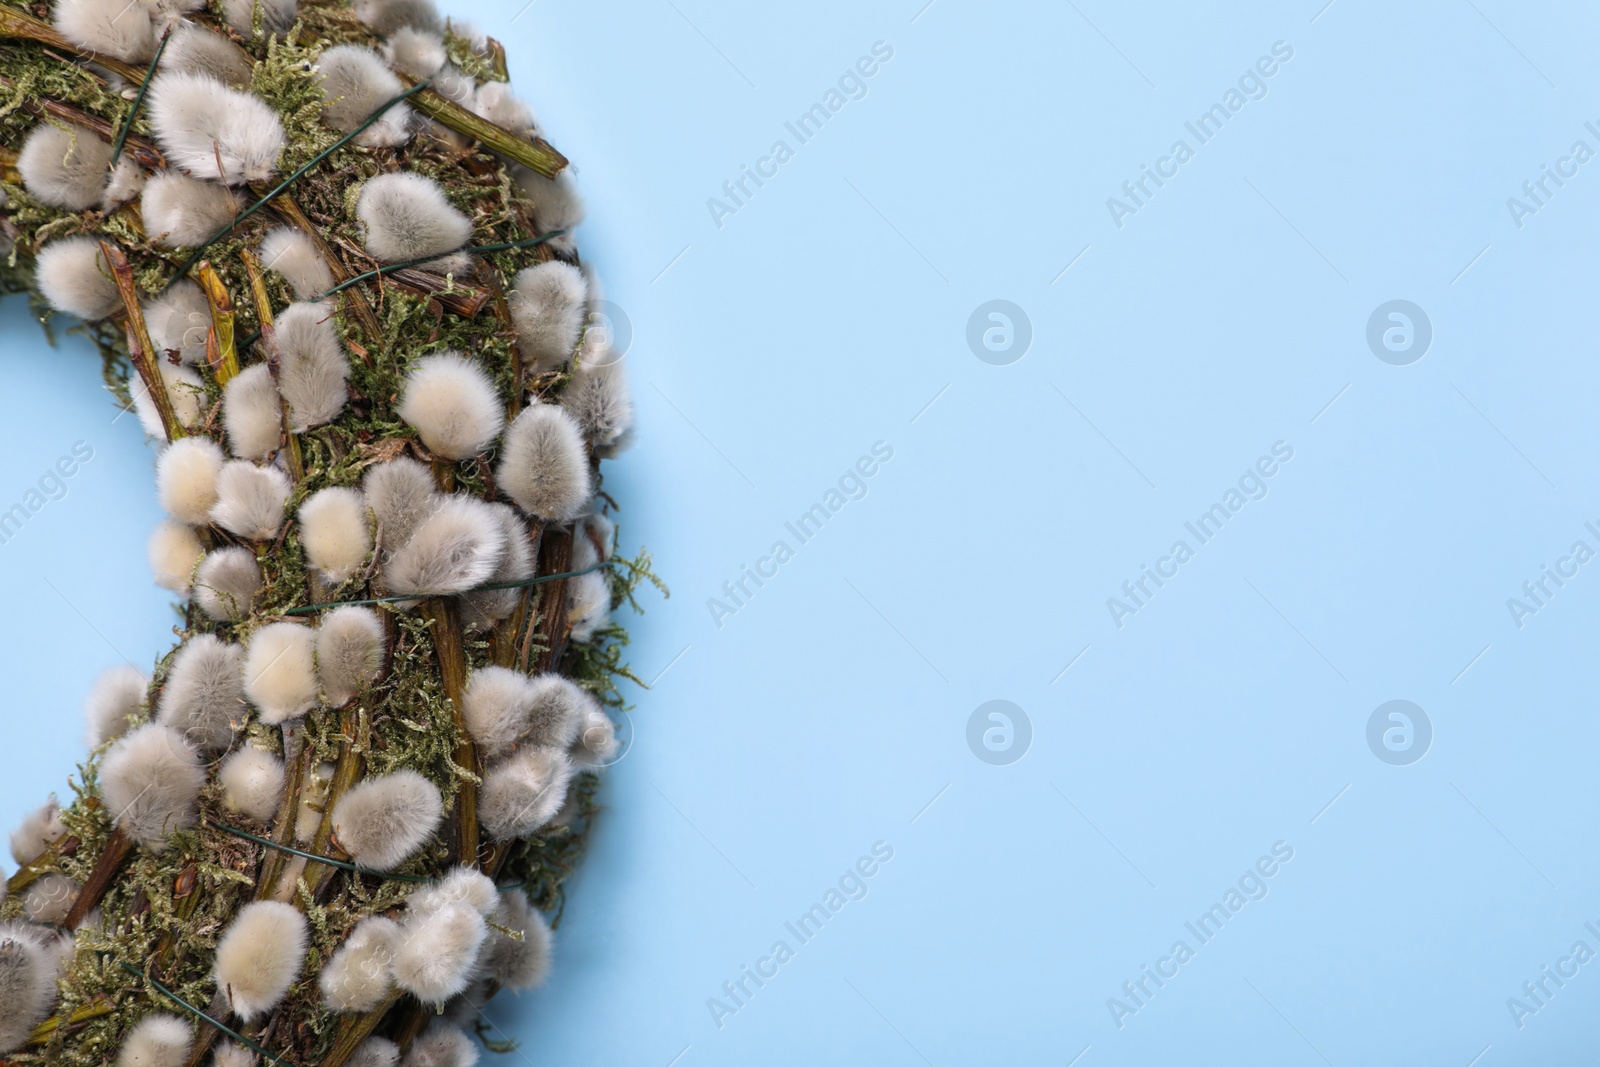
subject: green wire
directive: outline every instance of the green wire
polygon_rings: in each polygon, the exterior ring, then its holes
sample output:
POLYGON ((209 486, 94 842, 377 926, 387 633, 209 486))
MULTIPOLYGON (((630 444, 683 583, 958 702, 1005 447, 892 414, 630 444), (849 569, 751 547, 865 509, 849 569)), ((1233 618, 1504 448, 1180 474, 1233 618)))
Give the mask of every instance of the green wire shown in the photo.
MULTIPOLYGON (((429 263, 443 257, 437 255, 383 266, 371 271, 364 272, 319 294, 318 299, 324 299, 337 294, 361 282, 401 270, 429 263)), ((465 248, 445 255, 464 253, 475 254, 516 249, 535 246, 569 233, 571 231, 563 229, 548 232, 533 238, 521 241, 465 248)), ((242 340, 238 346, 239 350, 247 349, 261 337, 261 331, 257 330, 242 340)))
POLYGON ((132 104, 123 126, 116 140, 111 161, 113 167, 118 162, 128 138, 131 133, 134 119, 140 109, 164 51, 171 37, 170 28, 162 37, 132 104))
POLYGON ((558 573, 520 581, 496 583, 478 586, 458 594, 424 593, 355 600, 322 603, 287 609, 281 613, 285 615, 308 614, 322 609, 346 606, 361 606, 415 601, 480 592, 522 588, 557 580, 586 574, 619 561, 606 560, 581 570, 558 573))
POLYGON ((282 1067, 298 1067, 294 1063, 275 1054, 189 1003, 176 993, 145 972, 123 961, 117 960, 118 965, 131 974, 140 977, 164 996, 221 1032, 282 1067))
POLYGON ((292 173, 259 200, 199 246, 177 272, 169 286, 184 278, 198 261, 207 248, 233 231, 236 227, 261 209, 311 169, 366 130, 391 108, 431 85, 431 79, 426 79, 383 104, 354 129, 292 173))
MULTIPOLYGON (((388 880, 425 884, 436 884, 443 879, 383 872, 301 850, 260 836, 230 825, 213 820, 206 820, 215 828, 247 840, 294 855, 361 874, 388 880)), ((524 888, 528 883, 523 882, 495 887, 499 892, 509 892, 524 888)))
POLYGON ((233 826, 213 820, 207 820, 211 826, 244 839, 287 853, 346 870, 389 880, 419 883, 429 883, 437 880, 421 876, 393 874, 359 866, 355 864, 319 855, 268 839, 233 826))

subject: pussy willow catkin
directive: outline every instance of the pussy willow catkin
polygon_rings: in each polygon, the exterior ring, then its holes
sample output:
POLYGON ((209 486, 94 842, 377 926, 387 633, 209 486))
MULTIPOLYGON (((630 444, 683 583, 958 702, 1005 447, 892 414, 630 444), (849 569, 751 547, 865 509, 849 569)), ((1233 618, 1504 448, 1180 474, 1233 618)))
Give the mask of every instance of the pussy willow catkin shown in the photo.
POLYGON ((551 968, 551 929, 595 807, 596 773, 617 758, 624 633, 610 613, 648 573, 648 562, 613 559, 615 503, 601 491, 600 461, 627 444, 632 410, 619 357, 587 323, 601 296, 571 234, 583 211, 563 156, 546 142, 535 112, 510 90, 502 48, 419 0, 0 0, 0 282, 82 322, 105 356, 108 380, 159 447, 154 488, 166 516, 148 543, 155 581, 184 598, 180 643, 150 669, 113 665, 93 682, 85 709, 90 750, 64 806, 51 798, 10 835, 18 870, 0 890, 0 1057, 5 1063, 177 1067, 256 1064, 466 1067, 480 1055, 472 1030, 488 997, 541 984, 551 968))

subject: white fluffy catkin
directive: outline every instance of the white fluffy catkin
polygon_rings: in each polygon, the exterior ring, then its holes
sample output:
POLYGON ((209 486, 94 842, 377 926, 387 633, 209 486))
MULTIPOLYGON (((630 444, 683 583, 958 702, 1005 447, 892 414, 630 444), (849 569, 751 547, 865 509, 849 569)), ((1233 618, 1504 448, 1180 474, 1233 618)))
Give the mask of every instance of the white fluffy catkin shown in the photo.
POLYGON ((179 171, 165 171, 147 180, 141 200, 141 213, 146 234, 158 245, 168 248, 194 247, 202 244, 231 223, 240 206, 237 198, 226 186, 193 178, 179 171))
POLYGON ((15 922, 0 925, 0 1003, 5 1007, 0 1013, 0 1053, 11 1052, 21 1045, 35 1025, 46 1017, 56 997, 55 967, 52 955, 44 945, 36 928, 15 922))
POLYGON ((102 212, 108 213, 139 196, 144 187, 146 178, 143 168, 129 156, 125 154, 113 168, 97 205, 102 212))
POLYGON ((524 512, 547 521, 567 522, 580 515, 593 495, 590 468, 580 428, 571 415, 557 405, 532 404, 515 418, 505 433, 496 479, 499 485, 524 512))
POLYGON ((506 547, 504 529, 492 508, 479 499, 457 495, 444 498, 436 510, 418 524, 409 540, 392 554, 384 568, 385 581, 393 592, 401 594, 455 594, 488 582, 495 572, 506 547))
POLYGON ((464 725, 485 761, 497 759, 511 750, 524 735, 534 698, 527 676, 518 671, 498 666, 485 666, 473 671, 468 680, 462 699, 462 713, 464 725))
POLYGON ((182 595, 187 595, 190 590, 193 570, 204 554, 204 550, 194 530, 185 524, 165 519, 153 531, 148 543, 147 554, 156 585, 182 595))
POLYGON ((218 500, 210 515, 211 520, 239 537, 259 541, 270 541, 276 537, 282 525, 285 507, 291 491, 290 479, 275 467, 258 467, 246 460, 233 460, 224 465, 217 479, 218 500))
POLYGON ((556 673, 545 673, 526 680, 529 702, 521 739, 529 744, 565 748, 574 743, 586 713, 596 705, 594 698, 574 682, 556 673))
POLYGON ((386 636, 383 624, 376 612, 362 606, 343 606, 324 615, 317 628, 315 648, 317 676, 329 707, 342 707, 368 688, 378 677, 382 669, 386 648, 386 636))
POLYGON ((520 349, 538 372, 553 370, 571 358, 580 337, 586 313, 587 281, 579 269, 558 259, 521 270, 516 276, 508 299, 520 349))
POLYGON ((453 350, 420 358, 409 372, 401 399, 396 411, 404 421, 416 428, 424 444, 437 456, 458 461, 479 454, 502 431, 504 423, 504 405, 492 379, 478 363, 453 350))
POLYGON ((247 89, 251 76, 251 64, 247 55, 228 38, 205 27, 185 23, 178 26, 172 31, 160 62, 160 70, 206 74, 236 89, 247 89))
POLYGON ((92 684, 84 706, 89 748, 95 748, 124 734, 131 726, 129 718, 140 714, 145 702, 150 679, 137 668, 126 663, 106 669, 98 675, 92 684))
POLYGON ((266 34, 282 33, 290 28, 293 23, 298 0, 222 0, 222 11, 228 26, 247 39, 254 36, 253 26, 256 8, 259 3, 263 24, 262 29, 266 34))
POLYGON ((397 943, 394 969, 396 984, 426 1004, 440 1005, 463 990, 470 982, 479 951, 487 937, 488 927, 482 914, 465 903, 452 903, 441 907, 408 914, 397 943))
POLYGON ((60 32, 80 48, 131 63, 146 61, 151 57, 155 44, 155 32, 145 5, 124 0, 58 0, 54 5, 53 23, 60 32))
POLYGON ((250 637, 244 667, 244 693, 259 710, 262 721, 271 724, 279 724, 298 717, 316 704, 318 693, 314 653, 316 635, 310 627, 292 622, 278 622, 261 627, 250 637))
POLYGON ((616 736, 615 723, 591 697, 580 717, 577 737, 568 750, 568 756, 578 769, 599 770, 611 764, 616 758, 621 748, 621 742, 616 736))
POLYGON ((589 643, 600 629, 604 628, 609 620, 612 596, 611 585, 605 571, 592 571, 568 580, 566 587, 567 613, 570 640, 583 644, 589 643))
MULTIPOLYGON (((179 424, 187 430, 194 430, 199 426, 202 416, 202 402, 205 397, 204 385, 198 374, 188 366, 175 367, 163 360, 157 365, 160 378, 179 424)), ((129 390, 134 403, 134 409, 147 436, 160 440, 166 440, 166 430, 154 400, 149 394, 142 376, 136 373, 129 377, 129 390)))
MULTIPOLYGON (((585 212, 584 203, 569 169, 565 170, 555 179, 549 179, 521 165, 515 165, 510 170, 519 190, 534 206, 535 221, 542 232, 573 229, 582 222, 585 212)), ((556 249, 576 247, 570 235, 551 243, 556 249)))
POLYGON ((393 869, 416 851, 433 834, 443 816, 442 797, 434 785, 414 770, 403 768, 388 775, 367 779, 352 787, 336 804, 333 811, 333 830, 338 843, 359 865, 382 871, 393 869))
POLYGON ((167 72, 158 74, 150 86, 146 108, 154 135, 170 162, 195 177, 217 180, 228 186, 266 180, 276 172, 278 159, 285 145, 285 134, 277 112, 260 98, 231 88, 215 78, 203 73, 167 72))
POLYGON ((120 296, 96 239, 84 235, 54 239, 39 251, 36 262, 36 280, 44 297, 55 310, 92 321, 106 317, 121 307, 120 296))
MULTIPOLYGON (((355 130, 385 103, 404 92, 403 85, 375 51, 356 45, 341 45, 325 50, 315 63, 327 102, 322 117, 329 126, 346 133, 355 130)), ((355 143, 365 147, 399 147, 411 138, 412 112, 408 104, 400 103, 393 106, 355 138, 355 143)))
POLYGON ((197 365, 205 362, 206 340, 211 322, 207 300, 197 284, 187 279, 179 279, 162 295, 142 303, 142 309, 153 344, 164 353, 176 352, 185 364, 197 365))
POLYGON ((81 886, 70 877, 57 873, 50 873, 41 876, 29 883, 23 893, 23 912, 25 917, 35 922, 58 924, 68 916, 81 890, 81 886))
POLYGON ((445 255, 464 246, 472 235, 472 221, 450 204, 439 184, 423 175, 407 172, 380 174, 368 180, 363 187, 356 205, 356 212, 366 229, 366 250, 382 263, 394 263, 445 255))
POLYGON ((487 918, 497 910, 500 894, 493 880, 473 867, 455 866, 438 881, 424 886, 415 891, 407 901, 408 915, 434 910, 456 904, 464 904, 487 918))
POLYGON ((338 585, 352 577, 363 564, 372 548, 372 540, 368 522, 366 503, 360 490, 346 487, 327 487, 310 496, 299 508, 298 515, 302 545, 311 566, 330 584, 338 585))
POLYGON ((376 517, 386 554, 391 555, 409 541, 418 525, 438 508, 444 498, 438 492, 432 474, 422 463, 403 457, 370 467, 362 481, 366 500, 376 517))
POLYGON ((263 584, 260 569, 253 552, 241 546, 231 546, 209 551, 196 573, 193 595, 196 603, 208 617, 215 621, 242 621, 253 609, 255 596, 263 584))
POLYGON ((263 240, 258 253, 264 267, 279 273, 295 292, 299 300, 312 300, 334 285, 334 277, 325 260, 310 237, 298 230, 287 227, 280 227, 269 232, 263 240))
POLYGON ((428 78, 438 73, 448 63, 448 56, 441 36, 436 33, 407 26, 399 29, 390 35, 383 47, 383 55, 392 67, 417 79, 428 78))
POLYGON ((219 767, 216 778, 222 788, 224 805, 230 810, 240 812, 261 823, 268 823, 278 808, 285 783, 285 765, 281 759, 269 752, 247 746, 230 754, 219 767))
POLYGON ((193 826, 197 818, 197 798, 206 778, 199 754, 179 732, 156 722, 139 727, 121 738, 108 751, 99 768, 101 791, 107 810, 124 833, 154 853, 164 851, 170 834, 193 826))
POLYGON ((72 211, 81 211, 98 204, 106 184, 110 166, 112 146, 101 137, 82 127, 65 127, 42 121, 35 126, 24 141, 16 162, 24 187, 36 199, 46 204, 72 211))
POLYGON ((265 363, 258 363, 245 369, 230 380, 224 389, 223 418, 231 452, 238 458, 254 460, 264 459, 278 448, 282 435, 280 399, 269 368, 265 363))
POLYGON ((222 449, 209 439, 201 437, 186 437, 172 443, 158 456, 156 468, 158 500, 165 511, 174 518, 192 525, 204 524, 217 500, 216 480, 225 461, 222 449))
POLYGON ((275 334, 281 362, 278 383, 281 396, 290 408, 292 429, 297 433, 333 420, 343 409, 347 400, 346 382, 349 372, 348 363, 332 320, 334 309, 329 303, 296 302, 279 312, 275 322, 275 334))
POLYGON ((260 1067, 260 1057, 246 1047, 233 1041, 223 1040, 218 1042, 213 1053, 212 1067, 260 1067))
POLYGON ((192 1045, 192 1030, 188 1021, 176 1015, 164 1013, 150 1014, 139 1021, 120 1041, 116 1067, 183 1067, 188 1058, 192 1045))
POLYGON ((477 1043, 460 1027, 443 1020, 435 1020, 417 1037, 401 1067, 472 1067, 479 1062, 480 1055, 477 1043))
MULTIPOLYGON (((506 538, 506 549, 496 570, 488 584, 498 584, 524 581, 534 576, 533 548, 524 519, 510 506, 498 503, 489 505, 499 519, 506 538)), ((510 616, 516 608, 522 589, 514 588, 477 591, 461 597, 460 610, 463 624, 470 630, 486 629, 510 616)))
POLYGON ((561 404, 574 417, 590 446, 598 454, 605 455, 615 448, 632 425, 633 406, 623 365, 613 359, 605 362, 580 362, 561 398, 561 404))
POLYGON ((515 95, 507 82, 488 81, 478 87, 473 98, 467 105, 473 112, 519 137, 530 139, 538 135, 538 121, 531 107, 515 95))
POLYGON ((573 766, 561 750, 542 746, 527 746, 492 766, 485 772, 479 796, 479 816, 484 829, 492 840, 504 841, 527 836, 553 819, 565 799, 567 787, 573 773, 573 766))
POLYGON ((356 0, 354 7, 357 17, 366 24, 379 36, 385 36, 403 27, 410 27, 421 30, 438 31, 441 27, 441 20, 433 0, 356 0))
POLYGON ((371 1037, 362 1042, 356 1049, 347 1063, 347 1067, 397 1067, 400 1055, 399 1046, 385 1037, 371 1037))
POLYGON ((541 986, 549 975, 553 947, 551 931, 542 916, 532 908, 526 895, 521 889, 500 893, 499 907, 490 920, 496 926, 524 934, 521 942, 494 929, 480 964, 503 988, 515 991, 541 986))
POLYGON ((65 829, 60 819, 59 801, 53 796, 42 805, 27 815, 19 826, 10 834, 9 841, 10 850, 13 860, 20 866, 30 863, 39 857, 54 842, 65 834, 65 829))
POLYGON ((177 732, 202 753, 213 754, 226 750, 233 741, 233 723, 243 717, 243 649, 214 635, 201 633, 182 645, 174 658, 157 705, 156 721, 177 732))
POLYGON ((383 1005, 394 989, 393 967, 401 926, 392 919, 373 914, 359 921, 325 965, 319 978, 319 986, 325 1003, 330 1009, 340 1012, 370 1012, 383 1005))
POLYGON ((308 929, 305 917, 294 906, 276 901, 255 901, 241 908, 218 943, 216 955, 215 974, 218 989, 241 1020, 247 1023, 265 1014, 279 1003, 303 967, 308 941, 308 929))

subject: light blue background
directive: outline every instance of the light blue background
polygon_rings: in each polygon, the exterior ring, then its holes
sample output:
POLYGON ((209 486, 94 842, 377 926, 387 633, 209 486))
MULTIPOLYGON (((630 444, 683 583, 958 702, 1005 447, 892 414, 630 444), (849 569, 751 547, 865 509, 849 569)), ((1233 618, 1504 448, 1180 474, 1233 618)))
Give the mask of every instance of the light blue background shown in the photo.
MULTIPOLYGON (((628 545, 648 544, 675 595, 634 622, 633 664, 655 689, 637 697, 635 748, 610 774, 591 855, 571 886, 553 985, 489 1013, 522 1047, 503 1064, 1437 1064, 1572 1063, 1595 1048, 1600 962, 1591 962, 1519 1030, 1505 1003, 1600 923, 1594 780, 1600 565, 1590 564, 1519 630, 1505 603, 1600 520, 1594 235, 1600 230, 1600 161, 1589 164, 1519 230, 1505 203, 1600 120, 1595 13, 1576 3, 1264 4, 802 3, 535 1, 467 12, 508 45, 516 83, 577 167, 592 210, 581 245, 631 319, 640 446, 608 469, 628 545), (1105 605, 1278 440, 1294 459, 1121 630, 1105 605), (1119 1030, 1105 1003, 1158 957, 1277 840, 1295 852, 1251 904, 1119 1030), (1120 230, 1105 201, 1158 157, 1277 40, 1295 52, 1252 101, 1120 230), (853 64, 881 39, 895 56, 744 208, 717 227, 705 206, 853 64), (994 297, 1022 305, 1035 331, 1030 352, 1009 367, 980 363, 964 341, 968 314, 994 297), (1422 305, 1436 334, 1420 363, 1391 367, 1366 348, 1368 314, 1394 297, 1422 305), (1009 767, 980 763, 964 739, 971 711, 995 698, 1015 701, 1032 720, 1031 750, 1009 767), (1433 747, 1410 767, 1380 763, 1364 739, 1372 709, 1401 697, 1427 710, 1433 747), (879 840, 895 855, 809 945, 783 930, 879 840), (809 545, 783 531, 879 440, 895 455, 809 545), (706 1003, 782 937, 798 954, 719 1029, 706 1003), (706 602, 783 537, 798 552, 737 614, 714 624, 706 602)), ((115 422, 86 345, 46 349, 20 301, 7 303, 0 381, 14 421, 0 459, 0 495, 8 504, 79 438, 96 457, 0 554, 10 686, 0 810, 14 819, 60 783, 81 751, 78 706, 93 672, 125 656, 143 667, 168 644, 172 615, 147 580, 142 543, 155 519, 149 454, 130 416, 115 422)))

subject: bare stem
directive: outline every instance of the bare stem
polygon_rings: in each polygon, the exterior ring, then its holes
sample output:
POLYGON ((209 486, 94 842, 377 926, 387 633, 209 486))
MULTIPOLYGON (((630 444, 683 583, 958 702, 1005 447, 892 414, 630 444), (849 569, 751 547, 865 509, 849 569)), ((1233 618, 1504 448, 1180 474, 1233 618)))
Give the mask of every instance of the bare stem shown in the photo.
MULTIPOLYGON (((496 154, 527 167, 546 178, 555 179, 568 164, 567 158, 542 139, 525 140, 475 114, 429 87, 410 98, 411 106, 452 130, 476 140, 496 154)), ((401 81, 409 86, 417 82, 400 72, 401 81)))
POLYGON ((121 61, 81 48, 51 25, 12 7, 0 7, 0 37, 33 41, 95 63, 121 76, 131 83, 139 84, 144 76, 145 71, 121 61))
MULTIPOLYGON (((435 598, 423 602, 422 612, 429 621, 458 740, 453 759, 458 766, 475 775, 478 771, 476 749, 466 729, 462 710, 466 676, 463 633, 458 610, 449 599, 435 598)), ((455 813, 456 855, 459 864, 478 866, 479 834, 477 806, 477 784, 472 778, 462 778, 458 784, 455 813)))
MULTIPOLYGON (((323 238, 320 232, 290 195, 286 191, 273 199, 273 209, 310 239, 318 250, 337 283, 347 281, 351 275, 323 238)), ((364 294, 352 287, 343 291, 343 309, 355 317, 370 342, 377 343, 383 339, 383 330, 364 294)), ((260 197, 270 190, 264 186, 252 188, 260 197)), ((363 359, 370 365, 370 357, 363 353, 363 359)))
POLYGON ((212 337, 208 337, 208 360, 212 361, 212 369, 219 386, 225 386, 240 370, 237 356, 235 336, 235 309, 231 295, 210 261, 201 261, 197 269, 199 283, 208 301, 212 322, 212 333, 215 343, 215 357, 213 361, 212 337))
MULTIPOLYGON (((370 731, 369 721, 364 708, 359 703, 346 709, 341 716, 341 748, 330 783, 323 814, 309 851, 319 855, 328 854, 332 835, 333 811, 337 802, 361 777, 364 766, 363 754, 366 750, 370 731)), ((309 887, 313 898, 339 869, 327 864, 318 864, 309 881, 309 887)))
POLYGON ((339 1028, 333 1045, 321 1062, 320 1067, 344 1067, 361 1043, 368 1038, 402 995, 398 991, 391 994, 387 1000, 373 1011, 357 1015, 345 1015, 340 1019, 339 1028))
POLYGON ((156 361, 155 349, 148 332, 131 266, 121 248, 109 241, 99 241, 99 247, 116 285, 124 310, 130 358, 158 412, 169 443, 186 435, 178 420, 156 361))
MULTIPOLYGON (((311 754, 309 750, 301 752, 303 723, 294 721, 283 726, 284 753, 288 776, 276 819, 274 841, 279 844, 288 844, 293 840, 299 809, 301 791, 311 754)), ((257 885, 255 897, 258 901, 272 899, 278 878, 281 874, 286 854, 276 849, 268 849, 263 861, 262 873, 257 885)))
POLYGON ((115 827, 112 831, 98 860, 79 893, 63 924, 68 930, 76 930, 86 917, 101 901, 115 879, 122 866, 132 854, 133 843, 120 827, 115 827))
POLYGON ((53 1016, 38 1024, 29 1034, 24 1043, 28 1045, 41 1045, 46 1043, 59 1031, 64 1028, 68 1029, 93 1019, 110 1014, 115 1010, 114 1005, 103 999, 98 999, 91 1003, 80 1007, 64 1018, 57 1016, 53 1016))

